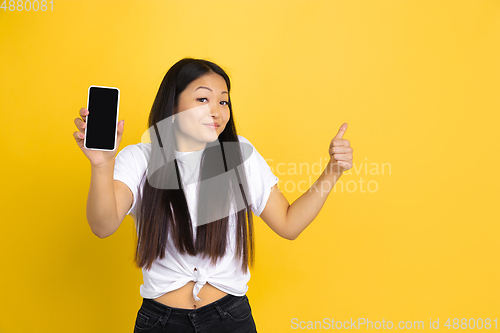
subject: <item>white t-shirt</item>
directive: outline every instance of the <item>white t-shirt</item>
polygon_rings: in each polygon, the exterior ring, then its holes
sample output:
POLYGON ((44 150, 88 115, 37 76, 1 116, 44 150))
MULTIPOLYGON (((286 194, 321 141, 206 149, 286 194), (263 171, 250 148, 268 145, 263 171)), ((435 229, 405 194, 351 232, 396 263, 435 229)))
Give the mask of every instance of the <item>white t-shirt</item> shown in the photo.
MULTIPOLYGON (((230 232, 228 236, 230 245, 224 257, 219 259, 216 266, 210 264, 210 258, 178 253, 170 234, 167 240, 166 255, 162 260, 155 259, 150 270, 142 269, 144 283, 140 288, 140 294, 143 298, 154 299, 170 291, 179 289, 190 281, 196 281, 193 291, 193 296, 196 300, 200 300, 197 295, 204 284, 208 283, 225 292, 237 296, 243 296, 247 293, 250 274, 248 267, 246 273, 241 272, 241 262, 235 255, 236 244, 235 239, 236 218, 233 214, 229 218, 230 232)), ((127 214, 132 216, 138 229, 138 214, 146 176, 142 177, 147 170, 151 149, 151 143, 139 143, 127 146, 120 151, 115 158, 114 179, 121 181, 129 187, 133 195, 133 204, 127 214)), ((250 198, 247 199, 254 214, 259 217, 267 202, 272 188, 278 181, 265 160, 247 139, 238 134, 239 142, 250 144, 253 149, 251 154, 243 163, 247 179, 250 198)), ((197 181, 199 174, 199 163, 204 149, 192 152, 175 152, 192 221, 196 227, 196 210, 197 200, 196 195, 197 181), (187 158, 188 163, 182 163, 187 158)), ((197 228, 193 227, 193 231, 195 238, 197 228)))

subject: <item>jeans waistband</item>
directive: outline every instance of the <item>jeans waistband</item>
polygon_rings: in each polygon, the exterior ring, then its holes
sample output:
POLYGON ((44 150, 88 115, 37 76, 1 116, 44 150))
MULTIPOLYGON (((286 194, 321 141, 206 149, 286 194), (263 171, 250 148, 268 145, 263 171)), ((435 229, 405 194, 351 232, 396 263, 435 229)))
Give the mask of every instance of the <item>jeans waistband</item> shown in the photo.
POLYGON ((231 309, 233 304, 238 304, 238 301, 247 297, 246 295, 242 296, 236 296, 229 294, 213 302, 196 309, 187 309, 171 307, 152 299, 143 298, 142 307, 161 316, 167 315, 168 318, 184 319, 188 317, 194 318, 199 317, 204 317, 217 314, 224 318, 224 316, 222 308, 227 309, 231 309))

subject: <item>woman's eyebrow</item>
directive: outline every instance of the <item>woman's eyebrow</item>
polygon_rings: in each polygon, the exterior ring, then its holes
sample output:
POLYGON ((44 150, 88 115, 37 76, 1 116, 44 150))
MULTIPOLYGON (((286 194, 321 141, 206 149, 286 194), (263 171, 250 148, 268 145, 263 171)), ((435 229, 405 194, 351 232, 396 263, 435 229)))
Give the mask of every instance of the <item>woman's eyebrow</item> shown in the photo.
MULTIPOLYGON (((197 87, 194 91, 198 90, 196 89, 204 88, 210 90, 212 93, 212 89, 208 88, 210 87, 202 86, 197 87)), ((227 91, 224 91, 220 94, 228 94, 227 91)))

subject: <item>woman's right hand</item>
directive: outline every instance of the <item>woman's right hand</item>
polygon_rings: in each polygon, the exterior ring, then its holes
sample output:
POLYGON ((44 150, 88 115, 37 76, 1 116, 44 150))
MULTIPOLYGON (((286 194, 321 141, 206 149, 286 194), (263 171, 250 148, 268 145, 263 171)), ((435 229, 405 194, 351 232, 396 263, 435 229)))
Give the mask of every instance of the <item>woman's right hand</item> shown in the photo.
MULTIPOLYGON (((79 112, 80 118, 75 118, 74 122, 77 127, 79 131, 74 132, 73 135, 78 145, 82 151, 89 160, 92 166, 100 166, 114 161, 116 153, 116 149, 112 151, 91 150, 84 147, 84 143, 86 122, 87 116, 90 112, 85 108, 81 108, 79 112)), ((116 147, 119 147, 124 129, 124 120, 122 120, 117 123, 117 138, 116 147)))

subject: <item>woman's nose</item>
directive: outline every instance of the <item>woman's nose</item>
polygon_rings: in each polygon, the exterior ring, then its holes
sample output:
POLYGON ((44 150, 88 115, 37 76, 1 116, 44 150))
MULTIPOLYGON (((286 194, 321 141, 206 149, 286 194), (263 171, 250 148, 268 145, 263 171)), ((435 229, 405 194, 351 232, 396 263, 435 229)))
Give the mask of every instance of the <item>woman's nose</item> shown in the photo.
POLYGON ((210 110, 211 115, 217 118, 220 116, 220 112, 219 111, 218 106, 212 106, 210 110))

